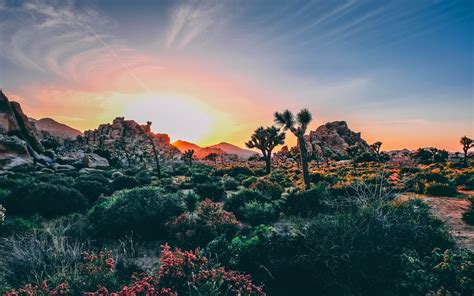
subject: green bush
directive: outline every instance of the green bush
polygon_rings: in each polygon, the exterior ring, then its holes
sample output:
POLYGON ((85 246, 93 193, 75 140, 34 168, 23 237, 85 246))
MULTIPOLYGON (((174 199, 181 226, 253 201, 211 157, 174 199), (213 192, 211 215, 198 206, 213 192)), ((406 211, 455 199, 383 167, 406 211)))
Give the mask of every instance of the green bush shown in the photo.
POLYGON ((449 183, 449 179, 444 175, 440 173, 427 173, 423 174, 420 174, 418 178, 427 182, 433 182, 446 184, 449 183))
POLYGON ((278 218, 279 213, 275 206, 270 202, 263 202, 251 201, 244 204, 242 215, 242 220, 249 223, 251 225, 256 226, 262 224, 269 224, 275 222, 278 218))
MULTIPOLYGON (((322 295, 386 295, 387 290, 396 295, 406 295, 400 283, 403 278, 401 255, 407 250, 413 250, 422 256, 428 256, 434 248, 439 247, 444 249, 454 246, 451 238, 443 223, 431 215, 429 207, 420 201, 412 201, 401 204, 384 203, 376 201, 369 201, 364 207, 347 207, 339 209, 334 214, 323 214, 307 218, 299 218, 286 221, 280 221, 264 234, 247 236, 232 240, 219 258, 225 259, 235 268, 252 274, 256 281, 263 281, 269 295, 311 295, 316 291, 322 295)), ((216 251, 221 249, 212 244, 216 251)))
POLYGON ((474 197, 470 197, 469 199, 470 205, 468 209, 464 212, 462 218, 467 224, 474 225, 474 197))
POLYGON ((165 224, 172 218, 178 215, 184 211, 184 203, 182 194, 175 194, 165 193, 160 189, 153 187, 142 187, 117 192, 111 196, 111 198, 93 207, 88 215, 98 236, 113 237, 119 237, 131 233, 147 239, 155 239, 164 238, 166 233, 165 224))
POLYGON ((221 201, 225 195, 225 191, 223 186, 218 183, 207 183, 205 184, 198 184, 195 189, 197 194, 203 199, 208 198, 212 200, 213 201, 221 201))
POLYGON ((253 176, 247 178, 242 181, 242 185, 247 188, 249 188, 256 183, 257 183, 258 180, 257 177, 253 176))
POLYGON ((81 180, 84 180, 95 181, 100 183, 104 185, 108 185, 110 180, 103 175, 98 173, 91 173, 93 174, 88 174, 82 175, 78 178, 81 180))
POLYGON ((311 216, 312 215, 327 211, 329 209, 328 202, 328 193, 322 186, 318 186, 311 189, 304 191, 296 193, 290 194, 287 198, 284 205, 284 212, 289 215, 311 216))
POLYGON ((224 179, 223 184, 225 190, 232 191, 236 190, 240 185, 240 183, 238 181, 231 177, 224 179))
POLYGON ((271 202, 270 198, 267 197, 258 191, 245 189, 227 198, 224 202, 224 208, 228 211, 232 212, 240 219, 244 219, 245 209, 245 203, 256 202, 260 203, 271 202))
POLYGON ((266 196, 267 196, 274 200, 280 199, 283 192, 283 188, 279 185, 273 182, 263 179, 259 179, 258 181, 251 186, 251 188, 259 191, 266 196))
POLYGON ((451 185, 435 183, 431 183, 427 185, 425 192, 427 195, 436 196, 445 196, 449 197, 456 196, 458 193, 456 187, 451 185))
POLYGON ((211 178, 206 174, 196 174, 192 176, 191 181, 196 184, 202 184, 211 182, 211 178))
POLYGON ((101 194, 105 194, 108 192, 108 188, 101 183, 96 181, 83 180, 79 180, 74 183, 73 187, 86 197, 91 204, 97 201, 99 197, 101 194))
POLYGON ((113 191, 116 191, 124 189, 131 189, 140 186, 139 182, 133 177, 123 175, 115 178, 112 182, 110 186, 113 191))
POLYGON ((36 213, 49 218, 64 215, 71 213, 84 211, 88 206, 88 201, 79 191, 65 187, 65 186, 42 183, 36 184, 27 184, 13 190, 9 196, 5 199, 4 205, 9 213, 21 215, 30 216, 36 213))

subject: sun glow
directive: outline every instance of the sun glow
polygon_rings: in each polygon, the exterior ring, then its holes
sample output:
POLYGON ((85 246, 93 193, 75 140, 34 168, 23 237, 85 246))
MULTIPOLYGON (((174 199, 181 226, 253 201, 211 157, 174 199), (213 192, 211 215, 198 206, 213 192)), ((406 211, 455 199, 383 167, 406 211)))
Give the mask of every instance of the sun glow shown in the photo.
POLYGON ((218 124, 219 118, 219 114, 209 106, 193 98, 174 94, 146 94, 127 100, 124 106, 123 114, 126 118, 130 118, 142 123, 148 121, 153 121, 152 129, 157 132, 165 132, 169 134, 173 141, 179 139, 198 142, 210 135, 214 127, 218 124))

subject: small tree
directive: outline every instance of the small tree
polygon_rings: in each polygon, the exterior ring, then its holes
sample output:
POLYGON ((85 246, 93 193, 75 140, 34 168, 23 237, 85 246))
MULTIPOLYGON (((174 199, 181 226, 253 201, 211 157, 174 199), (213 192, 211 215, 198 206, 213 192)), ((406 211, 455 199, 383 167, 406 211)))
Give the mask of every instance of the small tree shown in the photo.
POLYGON ((380 151, 382 144, 382 142, 378 141, 369 146, 372 152, 376 154, 378 158, 379 156, 380 158, 381 151, 380 151))
POLYGON ((473 140, 467 137, 468 136, 463 136, 460 141, 461 145, 463 146, 464 158, 464 163, 467 164, 468 154, 468 150, 469 152, 470 148, 474 147, 473 140))
POLYGON ((346 151, 348 155, 352 160, 352 162, 355 169, 356 166, 356 158, 360 155, 360 151, 359 146, 355 145, 353 145, 346 148, 346 151))
POLYGON ((184 162, 188 163, 188 165, 192 166, 192 162, 194 154, 195 151, 193 150, 188 150, 183 153, 183 158, 184 162))
POLYGON ((219 155, 216 153, 212 153, 208 154, 208 155, 204 157, 204 160, 214 161, 216 164, 219 155))
POLYGON ((289 130, 297 137, 298 145, 300 152, 301 165, 302 167, 304 181, 306 189, 310 189, 310 182, 308 166, 308 154, 304 136, 305 133, 309 124, 312 120, 312 115, 308 109, 302 109, 296 116, 296 121, 292 111, 286 110, 281 113, 275 111, 274 117, 275 123, 280 126, 284 128, 284 130, 289 130))
POLYGON ((280 130, 274 126, 266 127, 267 128, 261 127, 257 128, 249 141, 245 143, 248 148, 255 148, 259 149, 262 153, 266 164, 266 173, 269 174, 271 170, 271 158, 273 149, 277 146, 284 144, 285 138, 285 133, 280 133, 280 130))

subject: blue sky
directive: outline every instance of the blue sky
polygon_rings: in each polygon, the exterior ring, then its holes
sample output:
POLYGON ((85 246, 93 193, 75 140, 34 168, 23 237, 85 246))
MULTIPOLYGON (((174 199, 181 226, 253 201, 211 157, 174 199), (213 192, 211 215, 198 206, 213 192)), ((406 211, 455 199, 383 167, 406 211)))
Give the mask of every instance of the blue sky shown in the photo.
POLYGON ((25 105, 25 110, 37 117, 49 116, 81 129, 92 128, 99 122, 123 114, 141 121, 153 118, 155 131, 169 132, 173 139, 183 138, 205 144, 222 139, 240 145, 257 125, 270 125, 274 111, 286 108, 296 110, 306 106, 316 115, 312 128, 331 120, 346 120, 353 129, 360 131, 369 141, 382 140, 387 148, 438 146, 453 150, 458 148, 458 139, 463 135, 474 136, 473 75, 473 1, 133 1, 5 1, 0 1, 0 85, 25 105), (170 108, 175 113, 188 113, 177 123, 169 113, 170 108), (83 102, 96 105, 87 110, 83 102), (175 111, 169 102, 177 102, 175 111))

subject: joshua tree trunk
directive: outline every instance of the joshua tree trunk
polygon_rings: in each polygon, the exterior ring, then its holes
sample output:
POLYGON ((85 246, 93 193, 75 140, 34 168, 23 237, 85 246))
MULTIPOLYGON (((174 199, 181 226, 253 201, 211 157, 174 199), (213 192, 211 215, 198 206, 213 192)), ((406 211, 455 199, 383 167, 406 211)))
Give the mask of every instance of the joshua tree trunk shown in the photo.
POLYGON ((467 164, 468 163, 467 159, 468 161, 468 149, 463 149, 464 153, 464 164, 467 164))
POLYGON ((161 178, 161 170, 158 155, 155 144, 153 141, 154 140, 150 137, 148 138, 152 146, 154 157, 156 164, 156 169, 158 176, 158 178, 161 178))
POLYGON ((301 134, 299 137, 298 135, 298 143, 300 151, 301 165, 302 165, 303 177, 305 185, 305 188, 308 189, 310 188, 310 181, 308 167, 308 160, 306 144, 305 143, 304 138, 301 134))

